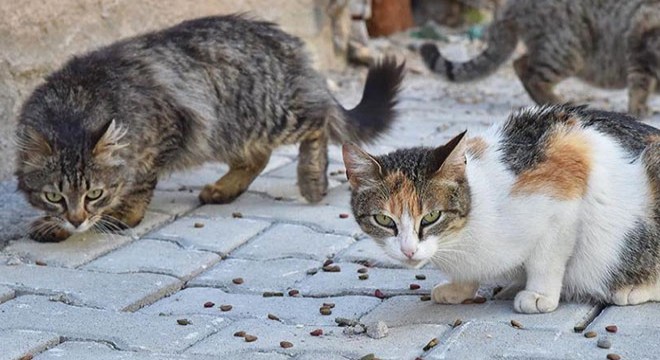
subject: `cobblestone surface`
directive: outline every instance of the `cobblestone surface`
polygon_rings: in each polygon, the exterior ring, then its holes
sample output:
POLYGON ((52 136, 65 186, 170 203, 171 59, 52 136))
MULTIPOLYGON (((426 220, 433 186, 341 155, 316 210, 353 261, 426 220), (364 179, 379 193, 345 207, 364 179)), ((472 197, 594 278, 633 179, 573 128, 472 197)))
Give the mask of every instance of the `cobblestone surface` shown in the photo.
MULTIPOLYGON (((85 234, 57 244, 40 244, 23 237, 30 221, 38 214, 16 191, 16 181, 0 183, 0 337, 0 359, 18 359, 31 353, 37 359, 187 359, 196 360, 219 359, 358 359, 370 354, 381 359, 475 359, 498 358, 533 359, 604 359, 608 353, 617 353, 625 359, 658 359, 660 304, 602 308, 584 304, 562 303, 556 313, 524 316, 513 312, 511 301, 491 301, 481 304, 444 306, 420 299, 446 277, 430 266, 417 270, 406 269, 390 259, 360 231, 349 209, 350 195, 342 165, 340 147, 332 145, 329 154, 330 187, 326 198, 318 206, 302 202, 296 183, 297 146, 281 147, 248 192, 231 204, 200 206, 196 194, 204 184, 217 180, 228 168, 221 164, 208 164, 196 170, 174 174, 161 180, 144 222, 136 229, 115 235, 85 234), (375 340, 364 334, 348 334, 334 321, 338 316, 370 325, 381 320, 390 328, 388 336, 375 340), (330 257, 342 271, 323 272, 323 263, 330 257), (613 347, 607 350, 596 347, 597 339, 608 335, 613 347), (574 331, 575 326, 598 332, 591 340, 574 331), (242 330, 258 338, 251 343, 233 334, 242 330), (328 316, 319 312, 324 303, 335 304, 328 316), (367 266, 368 280, 359 280, 357 270, 367 266), (606 334, 605 326, 615 324, 619 329, 616 334, 606 334), (523 329, 512 328, 511 319, 521 322, 523 329), (294 347, 282 348, 280 341, 290 341, 294 347), (309 334, 318 328, 324 332, 320 337, 309 334), (420 284, 420 290, 410 290, 410 283, 420 284), (385 300, 374 296, 377 289, 385 295, 385 300), (426 280, 415 279, 416 274, 425 274, 426 280), (434 338, 437 346, 424 348, 434 338), (225 312, 221 305, 233 306, 225 312)), ((507 62, 496 74, 478 83, 449 84, 425 71, 418 57, 407 52, 409 71, 399 105, 400 118, 389 135, 367 149, 376 154, 407 146, 440 144, 462 130, 477 131, 505 118, 513 108, 532 104, 507 62)), ((577 103, 586 102, 604 109, 626 110, 626 92, 599 90, 570 79, 558 87, 558 92, 577 103)), ((331 75, 338 86, 336 97, 349 106, 358 102, 365 71, 331 75)), ((463 50, 466 42, 453 40, 442 48, 452 59, 466 58, 478 50, 476 45, 463 50)), ((660 109, 660 97, 652 97, 651 108, 660 109)), ((658 126, 660 118, 657 114, 647 122, 658 126)), ((402 54, 400 45, 389 49, 402 54)))

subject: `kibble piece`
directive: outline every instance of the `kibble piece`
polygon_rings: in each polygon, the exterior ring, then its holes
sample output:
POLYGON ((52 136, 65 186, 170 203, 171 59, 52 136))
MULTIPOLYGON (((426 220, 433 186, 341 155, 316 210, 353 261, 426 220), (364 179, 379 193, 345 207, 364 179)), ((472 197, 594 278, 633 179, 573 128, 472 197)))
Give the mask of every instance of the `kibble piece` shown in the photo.
POLYGON ((280 344, 281 347, 285 349, 287 349, 293 347, 293 344, 291 342, 285 341, 281 341, 280 344))
POLYGON ((36 260, 35 263, 35 265, 40 266, 46 266, 47 264, 47 263, 41 260, 36 260))
POLYGON ((611 342, 608 337, 600 337, 597 342, 597 346, 600 348, 607 349, 611 348, 612 345, 611 342))
POLYGON ((31 360, 33 359, 33 355, 30 353, 28 353, 19 358, 19 360, 31 360))
POLYGON ((364 274, 368 272, 368 268, 364 267, 360 268, 356 271, 359 272, 357 273, 364 274))
POLYGON ((606 331, 612 333, 616 333, 618 331, 618 327, 615 325, 609 325, 605 327, 606 331))
POLYGON ((331 259, 327 259, 323 264, 322 266, 329 266, 333 264, 335 262, 331 259))
POLYGON ((340 272, 341 270, 341 268, 337 265, 330 265, 326 266, 323 266, 323 271, 328 272, 340 272))
POLYGON ((273 293, 274 292, 265 292, 261 295, 264 297, 272 297, 274 296, 273 293))
POLYGON ((418 280, 426 280, 426 275, 422 274, 418 274, 414 276, 416 277, 415 278, 418 280))
POLYGON ((460 319, 456 319, 454 323, 453 322, 453 327, 455 328, 461 325, 462 325, 462 320, 460 319))
POLYGON ((312 331, 311 330, 310 335, 315 336, 319 336, 323 335, 323 330, 321 329, 316 329, 312 331))
POLYGON ((289 290, 288 295, 294 297, 294 296, 298 296, 299 295, 299 291, 295 289, 291 289, 293 290, 289 290))
POLYGON ((437 338, 434 338, 431 340, 424 346, 423 351, 428 351, 438 345, 439 341, 437 338))
POLYGON ((523 327, 522 323, 518 322, 520 321, 515 320, 511 320, 511 326, 518 329, 522 329, 523 327))
POLYGON ((429 301, 431 300, 431 296, 429 295, 422 295, 420 298, 421 301, 429 301))
POLYGON ((235 278, 231 281, 235 284, 239 285, 244 283, 244 279, 239 277, 240 278, 235 278))
POLYGON ((473 301, 476 304, 481 304, 486 302, 487 301, 486 298, 479 296, 478 296, 474 298, 473 301))
POLYGON ((421 288, 422 287, 418 284, 414 284, 414 283, 409 285, 410 290, 417 290, 421 288))
POLYGON ((280 321, 280 318, 277 316, 273 314, 270 313, 267 315, 268 319, 276 321, 280 321))
POLYGON ((620 360, 621 358, 621 356, 617 354, 613 353, 609 353, 611 354, 607 354, 606 358, 609 360, 620 360))
POLYGON ((321 314, 325 316, 333 314, 331 308, 327 307, 321 307, 319 310, 321 314))
POLYGON ((376 291, 375 289, 374 296, 380 299, 384 299, 385 297, 385 296, 382 292, 381 290, 377 289, 376 291))
POLYGON ((228 304, 223 304, 225 305, 221 305, 220 308, 221 311, 226 312, 232 310, 233 306, 228 304))
POLYGON ((233 212, 232 215, 233 218, 242 218, 243 216, 244 215, 240 212, 233 212))
POLYGON ((368 354, 360 358, 360 360, 375 360, 376 358, 375 354, 371 353, 369 354, 368 354))
POLYGON ((246 333, 245 331, 238 331, 234 333, 234 336, 237 337, 245 337, 246 333))
POLYGON ((284 293, 282 292, 274 292, 273 291, 272 296, 277 297, 283 297, 284 295, 284 293))
POLYGON ((585 333, 584 332, 584 337, 589 338, 593 338, 597 336, 597 333, 594 331, 589 331, 585 333))
POLYGON ((215 306, 215 303, 214 303, 210 301, 206 302, 203 305, 204 308, 211 308, 215 306))
POLYGON ((344 219, 348 218, 349 216, 349 214, 344 213, 340 213, 342 214, 339 214, 339 218, 344 219))
POLYGON ((204 224, 202 223, 196 222, 195 224, 194 222, 194 227, 197 228, 203 228, 204 226, 204 224))
POLYGON ((192 324, 192 322, 191 322, 187 319, 177 319, 177 324, 184 326, 192 324))
POLYGON ((247 334, 244 337, 245 341, 248 342, 253 342, 257 340, 258 338, 256 336, 247 334))
POLYGON ((361 280, 367 280, 369 278, 369 274, 359 274, 358 279, 361 280))

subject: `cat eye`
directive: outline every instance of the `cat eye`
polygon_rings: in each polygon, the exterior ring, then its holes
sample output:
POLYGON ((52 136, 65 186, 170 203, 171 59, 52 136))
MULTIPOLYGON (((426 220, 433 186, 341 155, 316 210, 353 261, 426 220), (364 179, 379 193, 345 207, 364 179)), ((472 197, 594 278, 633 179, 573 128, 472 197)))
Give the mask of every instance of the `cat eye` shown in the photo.
POLYGON ((441 212, 438 210, 434 210, 424 216, 421 221, 421 226, 426 226, 435 223, 440 218, 441 212))
POLYGON ((103 193, 103 190, 101 189, 95 189, 90 191, 89 191, 86 196, 88 200, 95 200, 101 197, 103 193))
POLYGON ((52 192, 45 192, 45 197, 48 201, 53 203, 57 203, 61 201, 63 197, 62 196, 60 193, 52 192))
POLYGON ((374 219, 378 225, 389 228, 396 228, 395 222, 394 222, 392 218, 386 215, 382 214, 376 214, 378 215, 374 215, 374 219))

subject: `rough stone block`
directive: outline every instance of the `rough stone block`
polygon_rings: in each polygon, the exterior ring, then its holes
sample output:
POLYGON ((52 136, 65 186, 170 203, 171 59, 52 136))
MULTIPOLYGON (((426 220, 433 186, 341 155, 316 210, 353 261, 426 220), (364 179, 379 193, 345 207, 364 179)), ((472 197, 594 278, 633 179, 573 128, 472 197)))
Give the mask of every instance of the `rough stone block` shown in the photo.
POLYGON ((364 238, 352 245, 337 256, 337 261, 341 262, 360 263, 367 263, 380 268, 406 268, 401 263, 393 259, 385 253, 383 249, 373 240, 369 238, 364 238))
POLYGON ((158 212, 178 216, 185 214, 198 207, 201 206, 197 193, 192 193, 188 191, 157 191, 154 192, 154 196, 151 201, 149 207, 150 211, 158 212))
POLYGON ((0 350, 1 348, 0 358, 5 359, 22 359, 43 351, 48 348, 59 344, 61 340, 56 333, 28 330, 12 329, 10 330, 0 330, 0 350))

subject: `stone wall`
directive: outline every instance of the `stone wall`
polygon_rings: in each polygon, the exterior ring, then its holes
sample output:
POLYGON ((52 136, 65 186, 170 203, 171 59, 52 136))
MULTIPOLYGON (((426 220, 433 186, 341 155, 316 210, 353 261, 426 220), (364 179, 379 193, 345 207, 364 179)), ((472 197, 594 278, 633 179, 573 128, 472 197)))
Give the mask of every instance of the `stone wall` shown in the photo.
POLYGON ((284 30, 301 37, 305 40, 318 68, 323 69, 342 69, 346 63, 345 51, 350 23, 346 0, 59 0, 55 1, 25 0, 16 1, 2 0, 0 4, 0 85, 0 165, 0 180, 11 176, 14 167, 12 139, 16 115, 22 101, 47 74, 60 66, 72 55, 101 46, 122 38, 172 25, 186 19, 210 15, 247 11, 258 17, 280 24, 284 30))

